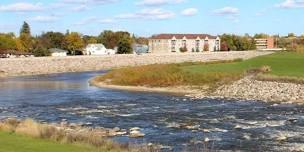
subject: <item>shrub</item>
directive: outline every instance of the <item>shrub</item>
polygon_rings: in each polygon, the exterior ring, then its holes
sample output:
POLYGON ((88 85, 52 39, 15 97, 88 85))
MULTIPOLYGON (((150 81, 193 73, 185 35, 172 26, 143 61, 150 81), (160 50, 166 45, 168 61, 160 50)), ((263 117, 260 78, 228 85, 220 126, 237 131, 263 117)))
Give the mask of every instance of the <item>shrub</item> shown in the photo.
POLYGON ((180 50, 180 52, 184 53, 189 51, 187 49, 186 47, 181 47, 180 50))
POLYGON ((204 44, 204 51, 209 51, 209 44, 205 43, 207 44, 204 44))

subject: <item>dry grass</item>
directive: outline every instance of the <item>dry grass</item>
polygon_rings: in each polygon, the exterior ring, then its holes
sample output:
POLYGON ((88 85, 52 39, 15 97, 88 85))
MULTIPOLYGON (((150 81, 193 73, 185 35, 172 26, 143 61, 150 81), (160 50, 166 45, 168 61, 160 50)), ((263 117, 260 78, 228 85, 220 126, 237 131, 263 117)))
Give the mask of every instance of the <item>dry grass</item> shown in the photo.
POLYGON ((255 78, 256 80, 263 81, 270 81, 274 82, 287 83, 304 84, 304 78, 295 77, 281 76, 277 76, 265 74, 258 74, 255 78))
POLYGON ((227 61, 217 61, 204 63, 200 62, 176 64, 159 64, 149 65, 134 67, 130 67, 118 69, 113 70, 104 75, 95 78, 93 81, 98 82, 104 82, 110 84, 126 86, 140 86, 157 87, 180 86, 193 86, 214 85, 220 83, 225 83, 237 80, 241 78, 242 73, 222 72, 195 73, 185 71, 181 67, 185 66, 200 65, 206 65, 222 63, 226 63, 239 62, 243 60, 238 59, 237 60, 227 61))
POLYGON ((134 146, 126 144, 119 144, 100 136, 93 131, 73 131, 68 128, 62 128, 52 125, 45 124, 41 124, 31 119, 27 119, 23 121, 20 121, 16 119, 8 119, 0 122, 0 131, 12 132, 18 134, 36 138, 52 140, 60 143, 67 144, 74 144, 94 147, 103 151, 114 151, 121 152, 119 151, 135 152, 139 152, 158 151, 151 147, 144 146, 142 145, 138 146, 138 145, 134 146))

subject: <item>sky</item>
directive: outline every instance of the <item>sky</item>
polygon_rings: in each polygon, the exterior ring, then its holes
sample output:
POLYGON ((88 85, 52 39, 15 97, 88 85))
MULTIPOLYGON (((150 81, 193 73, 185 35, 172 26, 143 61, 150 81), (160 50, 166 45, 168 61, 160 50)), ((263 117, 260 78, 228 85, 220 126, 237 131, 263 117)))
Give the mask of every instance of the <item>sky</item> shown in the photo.
POLYGON ((225 33, 242 34, 248 33, 249 34, 261 33, 285 35, 291 32, 301 36, 304 32, 304 0, 205 0, 0 0, 0 32, 14 32, 18 35, 20 28, 24 20, 30 24, 33 35, 41 34, 41 32, 53 31, 66 32, 67 30, 72 31, 79 32, 85 35, 97 35, 104 30, 124 31, 128 31, 138 36, 150 36, 154 34, 165 33, 202 33, 216 35, 225 33))

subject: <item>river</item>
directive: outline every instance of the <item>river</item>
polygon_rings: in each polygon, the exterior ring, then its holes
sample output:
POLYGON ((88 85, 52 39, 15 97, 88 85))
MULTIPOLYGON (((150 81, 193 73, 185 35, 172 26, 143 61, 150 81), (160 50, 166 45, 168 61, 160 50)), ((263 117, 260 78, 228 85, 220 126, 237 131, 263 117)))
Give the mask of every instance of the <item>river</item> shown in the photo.
POLYGON ((164 145, 164 151, 194 151, 200 149, 205 149, 235 151, 281 151, 304 150, 304 106, 292 104, 274 104, 255 101, 245 101, 210 99, 192 100, 188 98, 165 94, 121 91, 97 88, 89 85, 88 80, 96 75, 104 73, 102 70, 98 72, 68 73, 47 75, 5 78, 0 78, 0 120, 8 117, 29 118, 33 118, 40 121, 55 122, 67 121, 71 123, 81 123, 93 127, 100 126, 108 128, 118 127, 124 129, 135 127, 141 128, 142 132, 146 134, 144 138, 135 139, 131 139, 126 136, 116 137, 112 140, 123 143, 152 143, 164 145))

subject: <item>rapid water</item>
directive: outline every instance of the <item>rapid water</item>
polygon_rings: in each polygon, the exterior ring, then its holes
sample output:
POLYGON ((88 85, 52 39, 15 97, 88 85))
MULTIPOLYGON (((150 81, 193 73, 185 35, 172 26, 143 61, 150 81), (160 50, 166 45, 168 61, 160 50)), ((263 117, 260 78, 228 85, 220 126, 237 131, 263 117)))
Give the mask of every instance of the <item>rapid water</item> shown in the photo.
POLYGON ((66 120, 71 123, 79 123, 86 124, 93 127, 98 126, 109 128, 118 127, 122 129, 128 129, 134 127, 140 127, 146 135, 144 138, 135 139, 131 139, 126 136, 116 137, 113 139, 122 143, 152 143, 164 145, 164 151, 195 151, 201 149, 205 149, 235 151, 281 151, 304 150, 304 106, 289 104, 272 104, 254 101, 239 101, 212 99, 192 100, 187 98, 164 94, 120 91, 93 87, 88 85, 88 80, 98 74, 102 74, 104 72, 86 72, 82 73, 72 73, 34 76, 10 78, 4 78, 0 79, 0 120, 8 117, 29 118, 33 118, 37 120, 51 122, 59 122, 66 120), (280 138, 287 138, 283 141, 279 141, 280 138))

